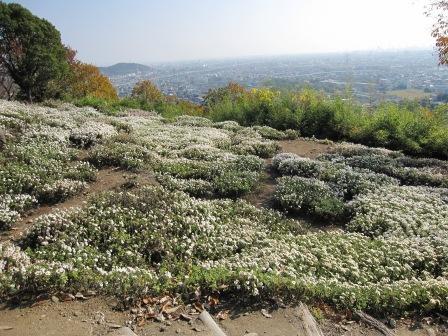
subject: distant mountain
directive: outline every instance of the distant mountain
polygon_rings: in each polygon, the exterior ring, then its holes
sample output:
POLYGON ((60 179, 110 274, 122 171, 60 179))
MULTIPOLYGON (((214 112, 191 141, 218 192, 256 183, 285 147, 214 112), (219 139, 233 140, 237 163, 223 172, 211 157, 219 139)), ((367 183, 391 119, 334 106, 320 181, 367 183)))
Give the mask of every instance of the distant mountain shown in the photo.
POLYGON ((118 63, 116 64, 111 66, 105 67, 99 67, 100 70, 104 75, 109 76, 117 76, 129 74, 129 73, 148 72, 152 70, 152 68, 148 67, 148 66, 136 63, 118 63))

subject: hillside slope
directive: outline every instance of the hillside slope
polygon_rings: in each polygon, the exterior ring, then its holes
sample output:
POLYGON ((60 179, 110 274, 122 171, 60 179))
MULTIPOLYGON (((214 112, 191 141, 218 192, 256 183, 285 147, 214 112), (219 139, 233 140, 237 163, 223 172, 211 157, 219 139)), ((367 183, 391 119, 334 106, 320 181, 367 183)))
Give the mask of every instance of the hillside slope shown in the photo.
POLYGON ((105 75, 110 77, 117 76, 121 76, 134 73, 146 73, 151 71, 150 67, 142 64, 134 63, 118 63, 113 65, 105 67, 99 67, 100 71, 105 75))
POLYGON ((55 108, 0 101, 0 126, 8 141, 0 154, 0 226, 5 234, 0 245, 0 295, 4 298, 21 296, 25 293, 71 293, 92 291, 136 303, 143 298, 179 293, 186 304, 200 288, 200 301, 207 302, 210 294, 228 297, 245 297, 260 301, 267 296, 323 304, 340 309, 364 309, 377 314, 398 314, 443 311, 447 309, 448 223, 448 162, 439 160, 411 158, 397 152, 345 143, 299 139, 290 131, 282 132, 266 127, 243 127, 234 122, 213 122, 205 118, 185 117, 167 120, 154 113, 125 112, 118 116, 106 116, 92 109, 65 105, 55 108), (89 187, 95 189, 73 208, 55 205, 83 195, 89 187), (113 169, 117 183, 102 184, 108 169, 113 169), (257 194, 262 195, 271 202, 258 202, 257 194), (32 211, 41 211, 42 216, 33 216, 32 211), (275 155, 282 148, 290 152, 275 155))

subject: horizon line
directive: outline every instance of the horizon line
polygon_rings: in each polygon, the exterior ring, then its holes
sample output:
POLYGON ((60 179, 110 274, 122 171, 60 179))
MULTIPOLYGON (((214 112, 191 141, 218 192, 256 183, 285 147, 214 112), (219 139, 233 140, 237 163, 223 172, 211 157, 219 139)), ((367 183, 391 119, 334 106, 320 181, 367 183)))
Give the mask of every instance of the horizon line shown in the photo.
MULTIPOLYGON (((275 58, 309 56, 341 55, 350 54, 377 53, 392 53, 426 51, 431 52, 435 52, 435 49, 430 47, 410 47, 408 48, 391 48, 383 49, 381 48, 373 49, 342 51, 314 52, 306 52, 286 54, 259 54, 239 56, 234 56, 211 58, 196 58, 162 61, 121 61, 107 65, 96 65, 95 63, 91 63, 101 68, 108 67, 120 64, 139 64, 147 66, 157 65, 197 62, 210 62, 253 59, 258 58, 258 59, 267 58, 275 58)), ((434 56, 436 58, 435 53, 434 56)))

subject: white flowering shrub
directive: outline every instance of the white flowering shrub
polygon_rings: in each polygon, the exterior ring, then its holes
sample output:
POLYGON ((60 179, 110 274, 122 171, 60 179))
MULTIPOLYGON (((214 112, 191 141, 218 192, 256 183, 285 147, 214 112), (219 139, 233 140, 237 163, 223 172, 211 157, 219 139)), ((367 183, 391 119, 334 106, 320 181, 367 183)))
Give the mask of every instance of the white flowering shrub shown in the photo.
POLYGON ((354 168, 340 161, 326 161, 325 158, 333 158, 332 155, 323 156, 318 160, 314 160, 289 153, 282 153, 275 156, 272 161, 272 165, 277 172, 281 175, 297 176, 309 178, 316 178, 326 183, 332 190, 336 194, 345 200, 349 200, 358 194, 362 193, 389 185, 398 185, 399 181, 392 177, 366 169, 354 168))
POLYGON ((90 152, 88 158, 89 162, 99 168, 112 166, 119 167, 130 170, 135 170, 141 168, 146 164, 150 163, 152 156, 151 152, 144 147, 136 144, 116 142, 108 142, 107 144, 95 146, 90 152))
POLYGON ((260 177, 260 172, 263 166, 263 161, 257 157, 251 155, 227 156, 221 159, 215 158, 215 161, 203 160, 196 160, 198 153, 195 153, 195 160, 185 159, 166 160, 161 160, 155 169, 163 176, 158 178, 159 182, 171 189, 178 184, 180 190, 186 191, 191 195, 196 196, 205 195, 203 196, 237 197, 247 193, 254 189, 260 177), (167 175, 172 177, 170 180, 167 175))
POLYGON ((349 230, 365 233, 366 235, 373 236, 402 237, 430 237, 434 242, 447 236, 448 222, 448 190, 439 188, 404 186, 391 186, 385 188, 377 189, 358 197, 349 204, 355 215, 347 225, 349 230))
POLYGON ((399 185, 399 181, 396 179, 387 175, 373 172, 367 169, 353 168, 344 164, 325 164, 321 166, 318 178, 327 183, 336 194, 346 200, 351 200, 356 196, 370 191, 379 189, 393 185, 399 185))
POLYGON ((315 178, 320 176, 324 166, 320 161, 313 160, 306 158, 297 157, 289 158, 283 160, 279 163, 277 167, 277 171, 282 175, 296 175, 304 177, 315 177, 315 178))
POLYGON ((272 164, 271 162, 272 167, 276 170, 278 170, 279 165, 285 160, 288 159, 300 159, 302 158, 298 155, 293 153, 279 153, 272 158, 272 164))
POLYGON ((96 144, 102 142, 103 140, 116 134, 117 132, 114 126, 106 123, 94 122, 87 122, 87 123, 80 125, 79 128, 72 130, 69 136, 69 140, 76 146, 82 148, 89 148, 96 144))
POLYGON ((201 117, 193 116, 180 116, 175 119, 174 123, 175 125, 184 126, 208 127, 209 127, 213 126, 213 122, 209 119, 201 117))
POLYGON ((250 154, 258 156, 263 158, 267 158, 271 157, 278 152, 279 148, 279 144, 274 141, 264 139, 262 135, 254 129, 250 128, 243 128, 233 134, 232 139, 232 150, 234 153, 243 155, 246 154, 250 154))
POLYGON ((170 175, 166 174, 159 174, 156 176, 158 182, 163 186, 172 191, 177 190, 183 191, 193 196, 200 197, 209 197, 213 196, 214 192, 214 188, 212 183, 208 181, 201 179, 196 179, 192 178, 190 179, 186 179, 176 178, 170 175))
POLYGON ((72 196, 77 194, 83 190, 87 187, 87 183, 83 181, 80 181, 68 179, 63 179, 61 180, 57 180, 53 182, 42 185, 38 190, 39 200, 42 203, 56 203, 64 200, 72 196))
POLYGON ((18 291, 21 289, 21 285, 25 280, 24 278, 28 268, 31 265, 29 256, 22 251, 19 247, 10 243, 0 243, 0 297, 4 297, 10 293, 18 291))
POLYGON ((280 131, 268 126, 253 126, 252 128, 255 130, 266 139, 279 140, 290 140, 297 139, 299 135, 298 131, 293 130, 289 129, 285 131, 280 131))
POLYGON ((327 154, 320 157, 319 160, 324 161, 330 161, 334 163, 343 163, 352 167, 366 169, 370 170, 377 173, 381 173, 396 178, 402 183, 408 185, 425 185, 437 187, 448 187, 448 180, 447 171, 445 165, 438 160, 432 159, 420 159, 401 156, 396 157, 389 155, 374 153, 363 154, 358 151, 353 155, 353 151, 341 152, 342 155, 336 154, 327 154))
POLYGON ((237 197, 245 194, 249 192, 254 189, 259 179, 259 172, 253 171, 248 171, 228 170, 213 179, 212 182, 215 192, 217 195, 225 197, 237 197))
POLYGON ((239 123, 235 121, 230 120, 228 121, 217 122, 213 123, 213 127, 223 129, 229 131, 235 132, 240 130, 243 129, 243 126, 239 125, 239 123))
POLYGON ((199 286, 204 290, 226 286, 229 291, 246 292, 250 295, 272 294, 297 295, 327 302, 344 307, 399 313, 410 311, 448 308, 445 298, 448 292, 446 250, 435 244, 406 237, 384 237, 370 238, 358 233, 330 232, 306 233, 298 223, 272 211, 258 209, 242 201, 220 200, 199 200, 177 191, 171 192, 161 187, 147 187, 133 192, 110 193, 99 196, 89 202, 85 208, 69 212, 61 212, 41 217, 21 243, 26 253, 15 247, 6 254, 0 255, 0 292, 5 295, 28 290, 38 291, 92 289, 126 297, 167 291, 194 290, 199 286), (21 266, 4 268, 5 264, 21 266))
POLYGON ((3 194, 0 198, 0 229, 3 230, 9 228, 13 223, 19 219, 22 214, 33 207, 37 202, 35 198, 30 195, 26 194, 3 194))
POLYGON ((344 215, 345 211, 344 203, 331 189, 325 182, 312 178, 307 178, 296 176, 286 176, 278 179, 278 184, 274 196, 275 201, 284 209, 300 212, 322 218, 331 218, 338 219, 344 215))

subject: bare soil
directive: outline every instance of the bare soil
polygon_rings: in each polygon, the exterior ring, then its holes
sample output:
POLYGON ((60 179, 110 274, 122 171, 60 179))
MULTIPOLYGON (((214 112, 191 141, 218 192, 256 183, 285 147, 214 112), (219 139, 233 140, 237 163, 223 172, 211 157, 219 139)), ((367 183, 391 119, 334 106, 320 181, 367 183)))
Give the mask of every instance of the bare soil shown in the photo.
MULTIPOLYGON (((95 297, 84 301, 54 302, 48 299, 33 307, 25 306, 13 307, 6 305, 0 305, 0 335, 15 336, 32 336, 36 335, 45 336, 99 336, 106 335, 118 327, 128 325, 133 326, 130 322, 134 321, 134 315, 128 310, 123 312, 113 309, 116 303, 113 299, 101 297, 95 297)), ((271 318, 265 317, 260 310, 231 312, 228 319, 218 322, 228 336, 241 336, 247 333, 257 333, 258 335, 283 336, 301 335, 298 327, 300 323, 296 315, 296 307, 287 307, 270 311, 271 318)), ((162 335, 195 335, 212 336, 212 334, 200 320, 194 319, 190 322, 180 320, 165 322, 150 321, 134 330, 139 336, 162 335)), ((329 336, 344 335, 349 336, 353 335, 380 336, 379 332, 359 322, 342 320, 338 321, 333 318, 318 321, 325 335, 329 336)), ((414 324, 408 320, 398 320, 395 331, 397 336, 429 336, 448 335, 446 326, 439 324, 432 324, 431 319, 424 319, 414 324)))
POLYGON ((313 159, 322 154, 330 152, 338 145, 334 144, 328 144, 320 143, 315 141, 300 139, 296 139, 298 140, 293 140, 279 141, 280 147, 280 151, 283 152, 293 153, 303 157, 311 158, 313 159))

